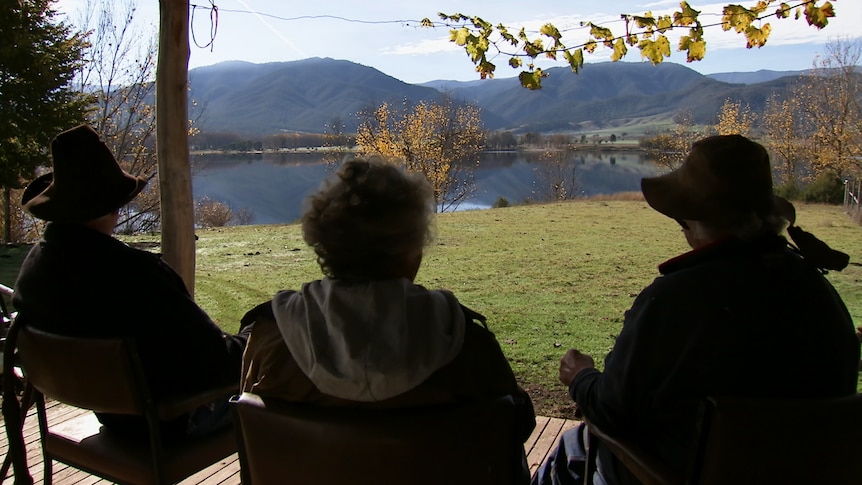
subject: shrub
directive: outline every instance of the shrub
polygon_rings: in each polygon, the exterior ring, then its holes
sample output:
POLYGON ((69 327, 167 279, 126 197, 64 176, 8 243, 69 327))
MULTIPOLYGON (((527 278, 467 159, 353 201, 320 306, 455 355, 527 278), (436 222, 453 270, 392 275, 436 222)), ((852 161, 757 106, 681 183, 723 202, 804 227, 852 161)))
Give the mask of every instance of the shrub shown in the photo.
POLYGON ((775 195, 782 197, 788 200, 799 200, 801 197, 801 190, 798 185, 792 182, 788 182, 774 188, 775 195))
POLYGON ((195 206, 195 223, 200 227, 222 227, 228 225, 234 213, 228 205, 206 196, 197 200, 195 206))
POLYGON ((510 205, 509 201, 504 197, 500 196, 494 203, 491 207, 496 208, 509 207, 510 205))
POLYGON ((805 202, 813 203, 842 204, 844 199, 844 191, 845 189, 843 180, 831 174, 821 174, 808 185, 801 190, 798 198, 805 202))

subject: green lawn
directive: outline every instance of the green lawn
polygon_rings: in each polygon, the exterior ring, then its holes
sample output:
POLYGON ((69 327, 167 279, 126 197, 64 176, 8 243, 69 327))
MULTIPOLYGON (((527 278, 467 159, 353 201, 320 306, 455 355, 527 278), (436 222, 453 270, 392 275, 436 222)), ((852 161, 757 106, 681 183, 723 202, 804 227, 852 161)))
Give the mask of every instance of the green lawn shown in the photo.
MULTIPOLYGON (((437 215, 435 241, 428 249, 416 282, 427 287, 451 289, 464 304, 487 316, 490 328, 494 331, 521 382, 531 390, 540 414, 563 414, 568 411, 564 388, 556 381, 558 360, 567 347, 575 347, 597 357, 597 364, 612 346, 625 312, 638 292, 658 275, 656 265, 688 248, 675 222, 651 210, 643 201, 578 201, 546 205, 531 205, 437 215)), ((196 299, 225 330, 234 331, 243 312, 282 289, 296 289, 304 282, 321 277, 313 254, 302 241, 299 225, 254 226, 198 230, 196 299)), ((799 225, 833 246, 851 254, 851 266, 841 272, 828 275, 846 302, 855 321, 862 327, 862 228, 845 216, 840 207, 797 204, 799 225)), ((134 237, 128 241, 158 241, 158 237, 134 237)), ((9 268, 0 268, 2 277, 12 274, 9 268)), ((16 258, 6 258, 0 264, 12 265, 16 258)), ((10 285, 11 278, 0 282, 10 285)))

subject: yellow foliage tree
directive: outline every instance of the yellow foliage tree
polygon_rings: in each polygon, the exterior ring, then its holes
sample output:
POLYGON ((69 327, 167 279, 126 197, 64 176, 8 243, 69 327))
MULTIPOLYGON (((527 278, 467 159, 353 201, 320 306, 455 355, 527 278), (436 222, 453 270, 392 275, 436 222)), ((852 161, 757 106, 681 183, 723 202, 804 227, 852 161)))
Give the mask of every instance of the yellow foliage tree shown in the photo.
POLYGON ((828 44, 826 54, 815 61, 815 68, 804 78, 802 92, 803 111, 810 117, 813 128, 811 143, 814 148, 811 162, 816 173, 829 173, 838 177, 850 176, 855 177, 862 177, 862 73, 858 72, 858 66, 862 57, 862 41, 835 40, 828 44))
POLYGON ((791 95, 783 99, 774 94, 767 99, 765 110, 761 118, 761 123, 765 136, 764 143, 770 153, 776 176, 776 186, 784 187, 794 193, 807 179, 809 174, 807 160, 810 160, 811 151, 808 137, 809 127, 799 97, 791 95))
POLYGON ((473 171, 484 143, 484 132, 479 109, 471 104, 458 104, 450 96, 445 96, 441 102, 422 101, 410 107, 406 102, 400 111, 387 102, 370 111, 361 112, 356 138, 357 151, 363 155, 375 155, 403 164, 406 170, 423 174, 433 186, 436 211, 453 210, 474 192, 473 171))
POLYGON ((752 126, 755 122, 756 116, 747 104, 743 105, 740 101, 735 101, 728 98, 724 102, 720 109, 718 116, 718 123, 715 128, 719 135, 739 134, 745 136, 750 136, 752 126))
POLYGON ((660 167, 669 170, 673 170, 681 166, 693 143, 705 135, 696 128, 692 113, 687 110, 682 110, 674 115, 675 125, 671 133, 664 133, 642 140, 640 146, 647 151, 655 164, 660 167))

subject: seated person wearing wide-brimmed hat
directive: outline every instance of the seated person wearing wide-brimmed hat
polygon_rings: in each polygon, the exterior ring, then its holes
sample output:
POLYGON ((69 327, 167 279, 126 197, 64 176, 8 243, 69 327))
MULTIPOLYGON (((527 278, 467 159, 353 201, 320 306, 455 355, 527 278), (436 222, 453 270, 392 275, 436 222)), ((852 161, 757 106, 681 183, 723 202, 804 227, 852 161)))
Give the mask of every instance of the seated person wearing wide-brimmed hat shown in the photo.
MULTIPOLYGON (((660 264, 658 278, 638 295, 625 319, 612 351, 606 357, 603 373, 594 368, 592 357, 571 348, 560 360, 559 376, 586 419, 607 433, 627 437, 655 453, 682 477, 696 447, 697 408, 709 396, 788 399, 850 396, 856 393, 859 350, 852 319, 838 294, 823 275, 824 270, 842 270, 850 258, 795 226, 795 210, 791 204, 773 193, 770 158, 764 147, 738 134, 708 137, 695 143, 680 169, 642 181, 642 191, 649 206, 678 222, 692 250, 660 264), (781 235, 785 227, 794 244, 781 235)), ((536 483, 571 483, 569 462, 583 458, 581 427, 566 432, 559 447, 535 476, 536 483)), ((618 460, 599 444, 597 469, 606 484, 639 483, 618 460)))
MULTIPOLYGON (((23 263, 15 286, 14 305, 28 325, 59 334, 84 337, 131 337, 136 341, 151 393, 156 397, 208 389, 229 382, 239 382, 242 357, 249 329, 236 336, 225 334, 193 300, 180 276, 156 254, 130 247, 112 236, 121 208, 132 200, 146 186, 146 180, 123 171, 100 136, 89 125, 81 125, 58 134, 52 142, 53 172, 37 178, 25 190, 22 199, 23 209, 37 218, 48 221, 41 241, 33 247, 23 263)), ((225 400, 164 425, 166 435, 173 438, 204 433, 231 423, 225 400)), ((107 427, 136 436, 146 430, 141 419, 104 414, 98 417, 107 427)))

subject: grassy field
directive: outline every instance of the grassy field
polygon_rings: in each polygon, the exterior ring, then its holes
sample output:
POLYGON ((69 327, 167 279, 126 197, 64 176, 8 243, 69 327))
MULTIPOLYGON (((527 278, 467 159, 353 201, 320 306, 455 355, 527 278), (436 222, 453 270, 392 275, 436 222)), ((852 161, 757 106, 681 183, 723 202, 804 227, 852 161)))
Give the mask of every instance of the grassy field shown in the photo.
MULTIPOLYGON (((486 316, 522 384, 531 392, 541 415, 567 416, 571 409, 565 390, 556 380, 559 357, 571 346, 596 356, 598 364, 613 344, 627 310, 638 292, 658 275, 656 265, 688 248, 675 222, 651 210, 643 201, 608 201, 581 201, 440 214, 436 220, 436 241, 428 248, 416 282, 429 288, 449 288, 466 305, 486 316)), ((282 289, 297 289, 303 282, 321 277, 313 254, 302 241, 299 225, 256 225, 198 231, 196 299, 225 330, 234 331, 243 312, 282 289)), ((797 204, 799 225, 833 246, 851 254, 851 267, 828 275, 846 302, 855 321, 862 327, 862 229, 845 216, 840 207, 797 204)), ((18 252, 0 262, 0 281, 11 286, 18 252)), ((129 242, 158 242, 158 237, 134 237, 129 242)))

